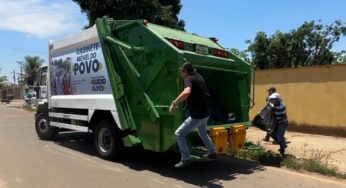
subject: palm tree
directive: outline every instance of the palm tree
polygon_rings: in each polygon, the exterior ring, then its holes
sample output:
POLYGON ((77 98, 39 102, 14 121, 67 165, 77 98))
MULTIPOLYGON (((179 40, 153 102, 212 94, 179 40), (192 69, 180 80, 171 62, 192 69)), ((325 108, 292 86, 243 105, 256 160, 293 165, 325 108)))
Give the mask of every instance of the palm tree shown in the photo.
MULTIPOLYGON (((7 76, 0 76, 0 90, 3 86, 4 88, 4 82, 7 81, 8 81, 7 76)), ((0 70, 1 72, 1 67, 0 70)))
POLYGON ((21 65, 23 68, 24 72, 27 76, 25 77, 25 81, 26 81, 28 85, 33 85, 36 79, 39 69, 43 63, 45 61, 38 56, 31 56, 27 55, 29 56, 25 56, 25 60, 23 61, 17 61, 17 63, 21 65))
POLYGON ((6 84, 3 82, 8 81, 7 76, 0 76, 0 89, 6 84))

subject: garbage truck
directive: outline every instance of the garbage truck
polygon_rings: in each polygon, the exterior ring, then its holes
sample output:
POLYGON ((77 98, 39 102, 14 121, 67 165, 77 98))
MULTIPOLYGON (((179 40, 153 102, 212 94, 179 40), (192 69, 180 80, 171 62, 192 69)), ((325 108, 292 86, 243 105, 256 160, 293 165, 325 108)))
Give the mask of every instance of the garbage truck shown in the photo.
MULTIPOLYGON (((150 23, 145 20, 115 20, 105 17, 96 20, 95 26, 59 40, 49 42, 49 58, 48 65, 41 68, 37 78, 36 89, 38 101, 37 111, 35 115, 35 127, 38 137, 43 140, 53 140, 58 133, 70 130, 93 133, 95 146, 100 157, 106 159, 119 159, 124 157, 124 151, 126 147, 140 146, 147 150, 158 152, 163 152, 177 148, 176 138, 174 133, 186 117, 184 105, 179 106, 174 114, 169 113, 169 106, 174 98, 183 90, 183 81, 179 73, 179 67, 186 61, 190 62, 205 79, 210 91, 212 112, 208 124, 208 130, 216 149, 217 153, 226 153, 230 145, 234 149, 241 147, 244 141, 246 127, 250 125, 248 113, 251 105, 251 65, 218 44, 216 40, 150 23)), ((196 133, 188 136, 190 146, 196 148, 202 145, 196 133)))

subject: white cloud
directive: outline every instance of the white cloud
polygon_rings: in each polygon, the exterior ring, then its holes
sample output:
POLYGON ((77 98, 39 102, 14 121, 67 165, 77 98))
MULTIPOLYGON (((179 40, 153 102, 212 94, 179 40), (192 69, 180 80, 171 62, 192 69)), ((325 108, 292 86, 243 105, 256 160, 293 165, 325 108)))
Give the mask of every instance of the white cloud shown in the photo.
POLYGON ((55 0, 49 0, 45 1, 41 0, 0 0, 0 30, 9 30, 21 32, 26 33, 28 37, 34 36, 40 38, 45 38, 64 34, 74 32, 81 30, 84 24, 80 22, 82 22, 82 16, 80 12, 80 8, 76 4, 71 1, 55 0))

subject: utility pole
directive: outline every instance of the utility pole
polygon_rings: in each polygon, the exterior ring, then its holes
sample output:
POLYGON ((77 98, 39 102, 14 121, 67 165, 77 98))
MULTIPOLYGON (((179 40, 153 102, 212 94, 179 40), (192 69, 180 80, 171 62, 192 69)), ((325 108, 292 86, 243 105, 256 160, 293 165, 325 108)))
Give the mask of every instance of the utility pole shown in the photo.
POLYGON ((15 70, 13 70, 13 84, 11 96, 12 94, 14 98, 16 86, 15 84, 16 82, 15 81, 16 77, 15 73, 16 75, 15 70))
POLYGON ((14 69, 13 71, 13 77, 14 84, 15 86, 16 75, 15 77, 16 74, 14 69))
POLYGON ((19 87, 20 87, 20 99, 24 99, 24 92, 23 83, 23 79, 22 66, 20 66, 20 83, 21 83, 19 87))
POLYGON ((20 66, 20 75, 18 79, 19 80, 20 79, 21 84, 23 80, 22 66, 20 66))

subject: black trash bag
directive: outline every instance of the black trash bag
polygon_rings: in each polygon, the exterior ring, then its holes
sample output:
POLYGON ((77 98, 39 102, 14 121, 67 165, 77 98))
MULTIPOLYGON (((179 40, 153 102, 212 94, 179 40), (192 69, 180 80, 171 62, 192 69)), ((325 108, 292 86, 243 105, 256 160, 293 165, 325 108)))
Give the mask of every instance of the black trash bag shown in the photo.
POLYGON ((268 105, 266 105, 255 117, 252 124, 262 130, 267 132, 272 135, 275 131, 276 128, 275 119, 274 113, 272 108, 268 105))

